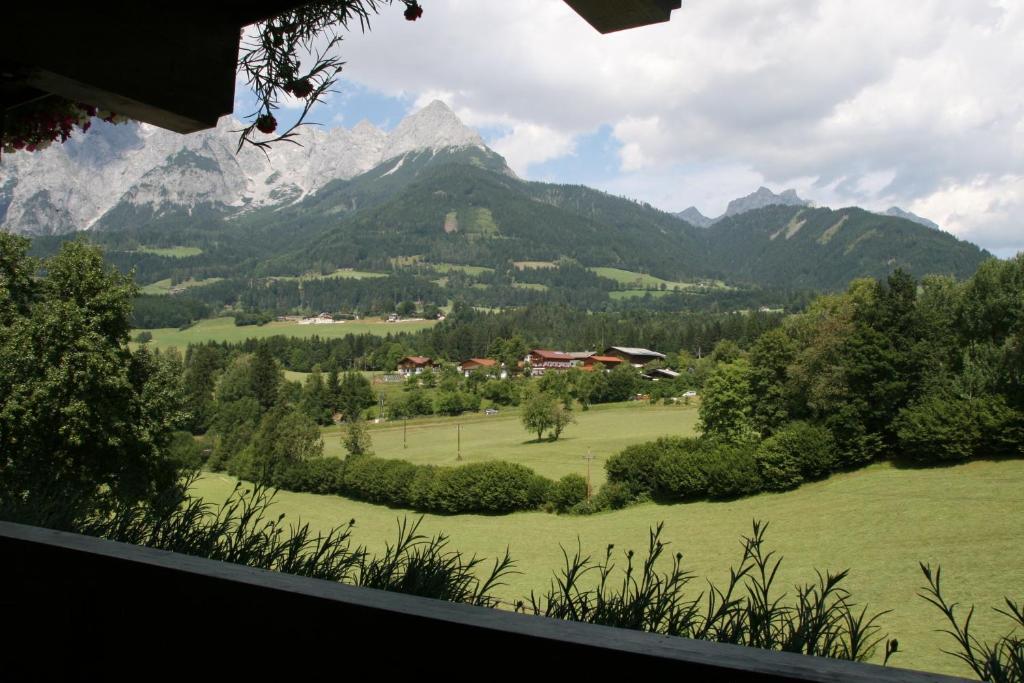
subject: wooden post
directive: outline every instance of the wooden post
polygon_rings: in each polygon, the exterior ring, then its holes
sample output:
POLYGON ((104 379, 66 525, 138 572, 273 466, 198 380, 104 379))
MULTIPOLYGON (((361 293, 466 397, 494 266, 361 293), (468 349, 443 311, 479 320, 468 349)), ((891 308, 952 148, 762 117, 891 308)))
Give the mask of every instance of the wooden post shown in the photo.
POLYGON ((461 461, 461 422, 457 426, 457 461, 461 461))
POLYGON ((588 453, 584 458, 587 462, 587 499, 589 500, 592 494, 591 477, 591 462, 595 457, 588 448, 588 453))
POLYGON ((407 449, 407 423, 408 419, 406 416, 403 421, 403 449, 407 449))

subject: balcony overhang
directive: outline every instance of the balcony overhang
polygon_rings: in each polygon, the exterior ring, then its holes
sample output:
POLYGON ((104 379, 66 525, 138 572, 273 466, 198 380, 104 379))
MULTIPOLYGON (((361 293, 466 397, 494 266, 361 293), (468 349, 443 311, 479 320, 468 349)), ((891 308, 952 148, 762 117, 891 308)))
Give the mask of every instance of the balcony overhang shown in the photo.
MULTIPOLYGON (((0 114, 51 95, 79 101, 172 131, 187 133, 215 126, 219 118, 233 111, 239 36, 243 27, 305 3, 292 1, 228 2, 166 4, 116 1, 99 6, 87 3, 48 5, 16 3, 4 9, 4 39, 0 43, 0 114)), ((680 7, 680 0, 565 0, 568 4, 602 34, 668 20, 672 9, 680 7)))

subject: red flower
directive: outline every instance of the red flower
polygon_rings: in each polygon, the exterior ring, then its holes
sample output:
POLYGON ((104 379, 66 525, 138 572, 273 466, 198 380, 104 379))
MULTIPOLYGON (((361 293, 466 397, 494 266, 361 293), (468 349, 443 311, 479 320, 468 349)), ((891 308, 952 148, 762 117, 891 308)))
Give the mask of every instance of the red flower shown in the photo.
POLYGON ((422 7, 415 1, 408 5, 404 13, 405 18, 410 21, 414 21, 421 17, 423 13, 422 7))
POLYGON ((276 130, 277 124, 275 117, 269 113, 258 117, 255 123, 256 128, 261 132, 265 134, 271 134, 276 130))
POLYGON ((298 80, 292 81, 287 84, 284 89, 288 92, 292 93, 295 97, 302 98, 308 97, 313 92, 313 87, 308 79, 303 78, 298 80))

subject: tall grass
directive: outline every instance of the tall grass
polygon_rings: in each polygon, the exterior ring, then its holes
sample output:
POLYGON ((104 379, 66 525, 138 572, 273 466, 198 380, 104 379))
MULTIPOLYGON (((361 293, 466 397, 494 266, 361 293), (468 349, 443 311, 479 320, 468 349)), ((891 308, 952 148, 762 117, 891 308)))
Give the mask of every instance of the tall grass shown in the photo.
POLYGON ((948 603, 942 594, 941 577, 941 567, 937 567, 933 572, 930 566, 921 562, 920 566, 928 584, 919 595, 941 611, 950 626, 942 631, 953 637, 960 648, 956 651, 942 651, 964 661, 981 680, 1003 683, 1019 683, 1024 681, 1024 607, 1005 597, 1006 609, 993 608, 996 612, 1009 618, 1013 625, 1013 630, 992 643, 983 643, 969 631, 975 608, 971 605, 961 625, 956 616, 957 603, 948 603))
MULTIPOLYGON (((776 592, 775 579, 782 559, 763 547, 767 525, 754 521, 752 535, 743 539, 743 554, 738 568, 731 568, 729 581, 721 588, 710 582, 707 590, 691 595, 686 591, 695 576, 683 567, 683 553, 674 554, 670 570, 659 572, 656 567, 667 546, 661 539, 662 524, 651 530, 647 555, 640 561, 632 550, 625 553, 625 566, 620 579, 613 579, 615 564, 613 560, 614 546, 608 545, 604 559, 598 562, 578 550, 571 556, 563 549, 565 565, 544 595, 531 594, 528 604, 524 601, 517 606, 520 610, 550 617, 770 649, 859 661, 869 658, 884 639, 877 622, 885 612, 869 614, 866 606, 858 610, 841 584, 848 572, 817 574, 816 581, 796 589, 794 602, 785 604, 785 594, 776 592), (592 575, 597 575, 594 587, 589 579, 592 575)), ((896 646, 887 644, 886 655, 896 646)))

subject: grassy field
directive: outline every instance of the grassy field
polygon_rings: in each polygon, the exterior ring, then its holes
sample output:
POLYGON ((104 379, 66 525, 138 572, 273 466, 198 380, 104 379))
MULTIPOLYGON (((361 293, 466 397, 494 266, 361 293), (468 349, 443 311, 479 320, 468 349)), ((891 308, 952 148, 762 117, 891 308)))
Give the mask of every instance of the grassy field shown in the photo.
POLYGON ((728 289, 724 282, 711 280, 695 282, 669 281, 651 275, 609 267, 590 267, 589 270, 602 277, 611 279, 632 289, 640 290, 659 289, 663 284, 669 291, 678 287, 681 290, 700 289, 710 287, 718 289, 728 289))
POLYGON ((138 252, 152 254, 160 256, 175 258, 182 258, 200 255, 204 251, 200 248, 196 247, 178 246, 167 248, 143 246, 137 250, 138 252))
MULTIPOLYGON (((403 425, 401 421, 372 425, 369 430, 375 454, 380 457, 405 459, 418 464, 456 465, 460 437, 462 463, 490 460, 501 460, 522 464, 547 477, 557 479, 572 472, 586 476, 586 461, 582 458, 589 452, 596 456, 592 463, 592 480, 596 486, 604 482, 603 462, 610 456, 628 445, 667 435, 691 435, 697 420, 696 407, 649 405, 645 402, 596 406, 587 411, 576 411, 577 422, 568 426, 560 439, 554 442, 535 442, 536 435, 527 432, 520 422, 518 408, 501 408, 498 415, 468 414, 457 418, 435 417, 410 420, 404 429, 408 447, 403 449, 403 425)), ((324 429, 325 454, 340 456, 344 455, 338 426, 324 429)))
POLYGON ((658 298, 672 293, 672 290, 654 290, 635 289, 631 290, 622 290, 609 292, 609 297, 613 300, 618 300, 638 298, 642 298, 649 295, 653 298, 658 298))
POLYGON ((494 272, 494 269, 489 267, 466 265, 446 263, 425 263, 421 265, 427 266, 439 273, 448 273, 454 271, 460 271, 470 275, 476 276, 481 274, 494 272))
POLYGON ((357 270, 349 268, 337 269, 330 274, 311 273, 300 276, 273 276, 267 279, 288 281, 299 280, 334 279, 370 279, 388 277, 387 273, 364 271, 357 270))
MULTIPOLYGON (((740 535, 749 533, 752 518, 770 522, 767 543, 784 557, 777 584, 792 595, 792 585, 814 580, 814 569, 852 569, 846 584, 858 604, 869 603, 871 610, 894 609, 881 620, 886 632, 900 640, 900 651, 892 665, 965 675, 968 671, 940 649, 952 649, 952 638, 934 631, 944 627, 940 613, 916 595, 924 582, 917 562, 941 563, 947 599, 978 606, 974 625, 980 638, 1008 630, 1009 622, 988 608, 1000 605, 1005 594, 1019 601, 1024 574, 1020 543, 1024 508, 1024 461, 980 462, 940 469, 907 470, 881 464, 781 494, 767 494, 732 502, 670 505, 647 504, 588 517, 562 516, 536 512, 499 516, 424 516, 421 529, 428 533, 446 532, 451 538, 451 546, 465 553, 494 558, 509 548, 521 574, 513 576, 499 594, 506 599, 525 597, 532 590, 543 590, 563 561, 559 545, 603 556, 605 545, 614 542, 618 558, 627 549, 645 552, 649 527, 663 521, 670 550, 684 552, 684 562, 698 577, 691 586, 694 593, 704 590, 703 576, 720 583, 741 555, 740 535)), ((325 529, 356 518, 356 540, 376 552, 395 535, 396 519, 411 513, 334 497, 280 492, 275 510, 325 529)), ((212 501, 222 501, 236 483, 228 476, 210 474, 197 483, 194 492, 212 501)))
MULTIPOLYGON (((153 340, 149 343, 151 348, 164 348, 175 347, 183 349, 190 343, 213 341, 241 342, 249 338, 263 338, 281 335, 306 338, 316 336, 323 338, 342 337, 349 334, 360 334, 369 333, 383 336, 403 332, 413 332, 434 326, 437 322, 424 320, 395 323, 387 323, 378 319, 369 319, 329 325, 302 325, 290 322, 274 322, 261 326, 252 325, 239 327, 234 325, 234 319, 230 317, 201 320, 189 329, 164 328, 152 329, 153 340)), ((142 330, 132 330, 133 337, 142 330)))
POLYGON ((158 295, 163 295, 170 294, 172 289, 187 289, 191 287, 200 286, 218 282, 223 279, 215 277, 211 278, 197 280, 191 279, 182 282, 175 286, 172 286, 172 280, 168 278, 151 283, 140 288, 141 294, 158 295))

